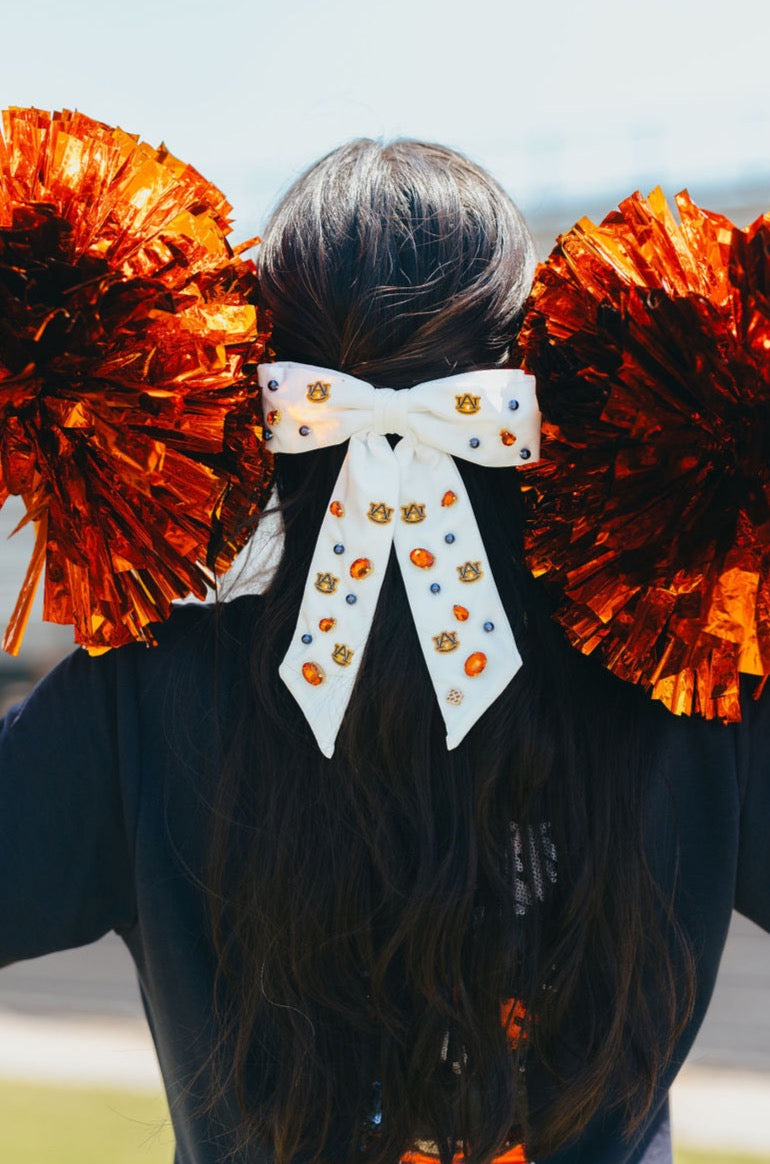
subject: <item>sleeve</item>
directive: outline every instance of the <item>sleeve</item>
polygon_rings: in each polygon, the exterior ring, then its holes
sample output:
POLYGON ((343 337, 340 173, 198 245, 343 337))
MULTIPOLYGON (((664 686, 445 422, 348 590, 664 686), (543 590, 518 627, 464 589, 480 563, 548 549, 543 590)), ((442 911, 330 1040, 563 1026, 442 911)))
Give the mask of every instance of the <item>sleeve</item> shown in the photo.
POLYGON ((735 899, 735 909, 770 933, 770 684, 756 703, 749 699, 743 705, 748 708, 746 728, 748 736, 741 751, 739 769, 743 775, 739 841, 735 899))
POLYGON ((21 704, 11 709, 0 723, 0 965, 91 942, 111 929, 129 929, 136 918, 132 844, 135 804, 119 744, 126 731, 118 712, 118 651, 94 658, 79 649, 54 669, 21 704))

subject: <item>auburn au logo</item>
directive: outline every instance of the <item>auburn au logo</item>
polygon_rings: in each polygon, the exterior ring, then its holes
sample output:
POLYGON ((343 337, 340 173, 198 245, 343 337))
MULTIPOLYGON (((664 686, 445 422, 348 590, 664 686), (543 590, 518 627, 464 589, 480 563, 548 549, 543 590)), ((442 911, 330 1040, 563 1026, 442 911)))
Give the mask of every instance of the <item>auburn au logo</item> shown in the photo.
POLYGON ((457 567, 459 580, 464 583, 471 583, 477 581, 484 575, 479 561, 475 562, 467 561, 462 565, 457 567))
POLYGON ((459 645, 459 638, 457 632, 448 632, 444 631, 437 635, 433 636, 436 651, 443 653, 448 653, 457 649, 459 645))
POLYGON ((383 502, 377 503, 371 502, 366 516, 372 521, 379 524, 386 524, 391 521, 394 510, 383 502))
POLYGON ((316 580, 314 584, 315 588, 320 592, 326 594, 334 594, 339 584, 339 578, 334 576, 330 573, 325 573, 319 572, 316 576, 316 580))
POLYGON ((426 516, 425 511, 426 507, 425 503, 416 503, 412 502, 402 506, 401 507, 402 520, 407 523, 418 523, 424 521, 426 516))
POLYGON ((455 395, 455 408, 459 413, 468 414, 472 414, 477 413, 480 409, 480 396, 467 393, 455 395))
POLYGON ((307 399, 312 402, 323 402, 330 398, 330 394, 331 384, 319 380, 308 385, 307 392, 307 399))
POLYGON ((344 644, 336 644, 332 653, 332 658, 334 662, 341 666, 349 666, 352 660, 354 652, 344 644))

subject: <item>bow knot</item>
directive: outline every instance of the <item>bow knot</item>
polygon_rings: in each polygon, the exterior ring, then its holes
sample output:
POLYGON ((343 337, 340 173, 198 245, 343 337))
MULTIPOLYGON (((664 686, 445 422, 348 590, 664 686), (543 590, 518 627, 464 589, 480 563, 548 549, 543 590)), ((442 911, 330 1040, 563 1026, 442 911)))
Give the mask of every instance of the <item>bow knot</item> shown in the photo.
POLYGON ((365 650, 390 554, 395 551, 427 669, 447 728, 447 748, 454 748, 521 667, 520 655, 492 575, 479 529, 453 455, 489 466, 510 468, 539 458, 539 418, 533 377, 515 368, 467 372, 405 389, 378 388, 344 373, 300 364, 280 363, 259 366, 266 429, 275 452, 296 453, 349 441, 349 447, 320 528, 292 640, 279 672, 301 707, 325 756, 330 756, 365 650), (408 437, 391 449, 387 434, 408 437))
POLYGON ((409 428, 409 408, 411 401, 411 394, 409 389, 396 390, 391 388, 380 388, 375 390, 373 402, 373 414, 371 431, 380 435, 397 434, 401 436, 406 436, 409 428))

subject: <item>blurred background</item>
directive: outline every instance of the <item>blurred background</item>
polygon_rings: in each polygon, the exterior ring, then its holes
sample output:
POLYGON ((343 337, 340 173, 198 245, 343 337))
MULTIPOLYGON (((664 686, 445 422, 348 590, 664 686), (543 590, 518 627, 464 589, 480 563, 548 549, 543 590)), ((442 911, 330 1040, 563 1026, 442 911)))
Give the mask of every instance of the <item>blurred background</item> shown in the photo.
MULTIPOLYGON (((167 147, 224 189, 234 209, 233 242, 258 234, 278 196, 311 161, 350 137, 417 137, 453 145, 489 169, 520 203, 545 257, 558 234, 584 214, 600 219, 631 191, 661 185, 670 196, 686 186, 696 202, 731 215, 741 226, 770 209, 770 72, 766 66, 770 10, 765 0, 700 1, 650 0, 643 6, 603 0, 518 2, 514 0, 378 0, 165 2, 0 0, 0 104, 77 109, 167 147)), ((12 1163, 120 1160, 120 1134, 133 1134, 125 1159, 172 1160, 173 1149, 132 967, 117 937, 108 934, 99 944, 0 970, 0 1160, 12 1163), (43 1111, 58 1130, 45 1141, 38 1139, 43 1111), (100 1131, 104 1109, 116 1115, 117 1125, 100 1131), (12 1107, 22 1130, 15 1139, 8 1108, 12 1107)), ((712 1010, 675 1094, 674 1125, 680 1160, 770 1158, 770 938, 736 919, 712 1010)), ((73 644, 70 630, 43 625, 37 612, 17 660, 0 654, 0 706, 9 706, 73 644)), ((8 620, 31 549, 29 530, 6 539, 22 512, 11 500, 0 512, 0 627, 8 620)))

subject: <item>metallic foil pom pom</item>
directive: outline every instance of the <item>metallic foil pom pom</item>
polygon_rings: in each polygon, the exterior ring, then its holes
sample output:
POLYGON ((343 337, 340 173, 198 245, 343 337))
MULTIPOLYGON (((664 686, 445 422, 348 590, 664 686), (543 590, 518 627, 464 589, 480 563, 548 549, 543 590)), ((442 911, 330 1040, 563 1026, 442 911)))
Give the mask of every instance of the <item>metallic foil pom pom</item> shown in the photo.
POLYGON ((152 624, 169 616, 173 601, 191 593, 202 598, 246 542, 270 487, 272 459, 263 440, 257 369, 268 336, 255 311, 256 267, 228 247, 229 207, 220 191, 161 147, 154 150, 135 137, 77 113, 14 108, 4 112, 0 150, 0 505, 10 493, 21 495, 37 535, 33 555, 3 644, 12 654, 18 651, 36 588, 45 568, 44 619, 74 625, 76 641, 96 653, 136 639, 153 644, 152 624))
POLYGON ((629 682, 637 683, 675 712, 733 721, 740 719, 739 680, 741 673, 766 677, 770 672, 770 398, 768 354, 770 350, 770 214, 741 230, 722 216, 697 207, 685 192, 677 196, 678 222, 659 189, 646 198, 634 193, 598 226, 585 218, 565 234, 538 273, 519 340, 519 360, 538 377, 538 395, 544 418, 543 461, 521 474, 529 515, 525 546, 529 565, 553 595, 559 619, 572 643, 629 682))

